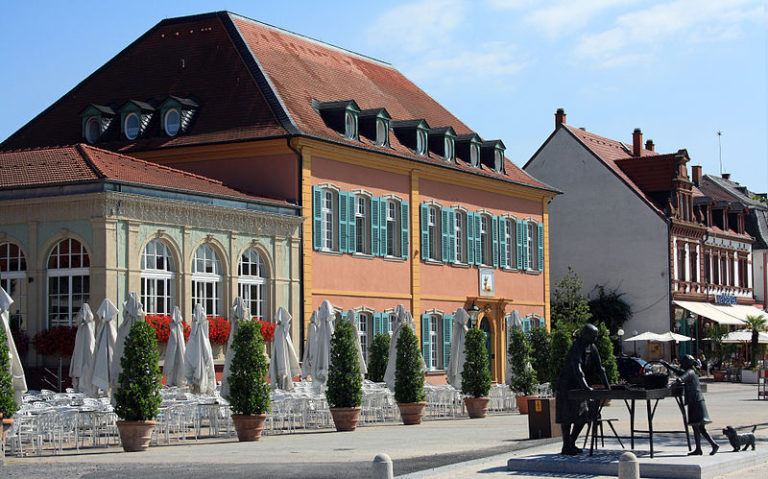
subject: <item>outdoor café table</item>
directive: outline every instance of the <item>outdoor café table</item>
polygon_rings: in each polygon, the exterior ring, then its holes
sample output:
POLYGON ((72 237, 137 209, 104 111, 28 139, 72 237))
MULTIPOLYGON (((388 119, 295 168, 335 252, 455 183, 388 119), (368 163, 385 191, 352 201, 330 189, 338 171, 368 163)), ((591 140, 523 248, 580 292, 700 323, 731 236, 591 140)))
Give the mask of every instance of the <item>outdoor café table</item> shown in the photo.
MULTIPOLYGON (((592 426, 593 432, 599 420, 602 408, 610 399, 623 400, 628 410, 630 416, 631 448, 634 449, 635 433, 647 433, 650 445, 650 455, 652 459, 654 453, 653 438, 654 433, 680 433, 685 432, 689 450, 690 448, 690 437, 688 429, 686 412, 683 402, 683 388, 681 384, 673 384, 663 388, 654 389, 632 388, 620 388, 615 386, 610 390, 605 389, 583 390, 570 390, 568 394, 569 399, 579 400, 587 399, 596 401, 597 408, 592 417, 592 426), (653 420, 659 400, 669 397, 674 398, 682 416, 684 430, 666 431, 654 431, 653 420), (635 429, 635 402, 644 400, 646 404, 648 430, 635 429)), ((590 446, 590 457, 593 452, 594 440, 590 446)))

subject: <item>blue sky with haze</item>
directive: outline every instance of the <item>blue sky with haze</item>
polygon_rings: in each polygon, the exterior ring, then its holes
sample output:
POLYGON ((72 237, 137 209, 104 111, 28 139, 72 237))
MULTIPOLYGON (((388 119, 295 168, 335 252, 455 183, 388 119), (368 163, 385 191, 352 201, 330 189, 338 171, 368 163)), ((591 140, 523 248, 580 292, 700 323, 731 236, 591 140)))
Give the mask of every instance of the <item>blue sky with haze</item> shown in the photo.
POLYGON ((763 0, 551 0, 428 0, 379 2, 303 1, 208 1, 162 2, 137 0, 130 2, 57 1, 6 2, 0 10, 0 55, 3 64, 0 84, 0 140, 9 136, 163 18, 227 10, 389 62, 486 139, 502 138, 510 159, 522 167, 553 130, 555 109, 564 107, 570 124, 623 142, 631 142, 632 129, 639 127, 661 153, 687 148, 694 164, 702 165, 706 174, 720 173, 717 130, 721 132, 723 170, 755 192, 768 192, 768 83, 766 61, 768 18, 763 0))

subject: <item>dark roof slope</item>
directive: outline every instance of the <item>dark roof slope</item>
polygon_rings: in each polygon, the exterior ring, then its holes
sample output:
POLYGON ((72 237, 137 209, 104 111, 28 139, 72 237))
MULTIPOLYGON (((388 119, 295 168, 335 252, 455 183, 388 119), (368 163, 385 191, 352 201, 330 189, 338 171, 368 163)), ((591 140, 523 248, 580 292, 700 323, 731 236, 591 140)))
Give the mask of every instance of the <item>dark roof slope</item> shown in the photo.
POLYGON ((748 233, 755 238, 754 249, 768 249, 768 205, 752 198, 757 196, 746 187, 732 180, 712 175, 703 175, 700 182, 700 189, 717 201, 724 201, 736 203, 740 203, 749 209, 750 213, 745 219, 745 226, 748 233))

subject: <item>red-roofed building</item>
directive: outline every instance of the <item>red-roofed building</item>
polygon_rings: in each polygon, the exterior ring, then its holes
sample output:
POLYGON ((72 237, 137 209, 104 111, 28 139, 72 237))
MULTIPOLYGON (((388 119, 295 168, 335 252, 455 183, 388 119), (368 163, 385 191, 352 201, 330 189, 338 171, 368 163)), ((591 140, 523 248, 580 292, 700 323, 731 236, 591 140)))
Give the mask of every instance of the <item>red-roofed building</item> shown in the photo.
MULTIPOLYGON (((552 275, 555 281, 564 276, 571 265, 580 276, 589 295, 597 285, 623 293, 633 312, 632 319, 623 327, 625 338, 644 331, 662 333, 672 329, 702 340, 704 319, 738 326, 748 310, 716 304, 731 301, 743 306, 754 303, 750 274, 752 238, 743 229, 743 211, 733 211, 734 218, 728 231, 720 230, 711 219, 711 199, 695 186, 687 171, 688 155, 686 149, 669 154, 658 154, 651 139, 644 143, 639 128, 633 132, 632 143, 622 143, 567 124, 565 112, 561 108, 555 115, 555 130, 524 167, 525 172, 563 191, 550 205, 552 275), (725 270, 725 275, 712 273, 712 267, 725 270)), ((644 341, 637 349, 652 359, 665 354, 660 344, 649 343, 652 351, 646 351, 644 341)), ((685 352, 703 344, 682 345, 680 351, 685 352)), ((666 355, 676 354, 675 350, 668 349, 666 355)))
MULTIPOLYGON (((375 333, 390 331, 390 316, 400 302, 416 317, 426 362, 431 370, 442 371, 449 361, 452 311, 476 305, 481 311, 475 325, 488 332, 494 380, 504 381, 507 317, 516 309, 527 324, 545 324, 549 315, 548 262, 548 202, 558 192, 522 171, 504 156, 505 146, 500 140, 485 140, 411 82, 389 64, 225 11, 161 21, 0 145, 0 150, 84 143, 218 180, 223 188, 300 205, 304 217, 300 264, 286 262, 280 278, 301 274, 303 285, 299 296, 285 290, 289 284, 277 281, 274 288, 301 305, 288 311, 304 321, 294 321, 293 341, 303 343, 303 325, 326 298, 341 311, 355 310, 365 349, 375 333)), ((271 309, 283 304, 275 298, 271 309)))

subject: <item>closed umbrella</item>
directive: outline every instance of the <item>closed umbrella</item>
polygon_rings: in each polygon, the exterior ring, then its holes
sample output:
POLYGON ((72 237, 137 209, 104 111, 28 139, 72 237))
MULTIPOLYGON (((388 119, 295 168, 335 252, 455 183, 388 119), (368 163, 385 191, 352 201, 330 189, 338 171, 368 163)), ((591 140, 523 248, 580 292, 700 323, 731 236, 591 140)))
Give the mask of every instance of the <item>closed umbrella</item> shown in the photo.
POLYGON ((452 337, 449 363, 447 373, 447 382, 453 386, 456 390, 461 390, 462 374, 464 363, 466 358, 465 353, 465 344, 466 334, 468 330, 467 325, 469 315, 463 308, 459 308, 454 315, 452 326, 452 337))
POLYGON ((234 349, 232 346, 233 340, 239 328, 239 321, 248 319, 251 320, 249 310, 244 300, 239 296, 234 299, 232 309, 230 333, 228 338, 221 384, 220 391, 221 396, 225 398, 229 398, 229 377, 232 359, 234 355, 234 349))
POLYGON ((116 342, 116 318, 118 314, 118 308, 108 299, 104 299, 96 313, 97 320, 95 342, 93 355, 85 376, 80 381, 84 388, 89 388, 90 394, 98 397, 100 391, 108 395, 110 390, 111 381, 110 370, 116 342))
POLYGON ((90 393, 91 388, 80 379, 86 374, 94 352, 95 345, 94 316, 89 305, 84 303, 76 316, 77 330, 74 349, 72 353, 69 371, 69 374, 72 379, 73 387, 76 392, 90 393))
POLYGON ((121 359, 123 358, 125 341, 130 332, 131 327, 137 322, 144 320, 145 314, 142 305, 136 292, 131 292, 128 298, 123 304, 123 320, 118 329, 112 359, 110 375, 111 384, 114 389, 118 386, 119 376, 122 371, 121 359))
MULTIPOLYGON (((410 312, 407 312, 401 303, 396 307, 395 316, 395 323, 390 341, 388 361, 384 379, 389 389, 394 390, 396 367, 397 348, 396 348, 398 339, 403 327, 411 327, 414 333, 416 329, 414 320, 410 312)), ((426 371, 426 366, 423 357, 420 356, 421 366, 422 371, 426 371)))
POLYGON ((216 380, 212 352, 209 337, 209 323, 202 305, 198 303, 194 308, 191 332, 185 353, 184 364, 186 377, 192 393, 201 394, 212 394, 216 386, 216 380))
POLYGON ((164 364, 164 373, 166 376, 168 386, 183 386, 185 383, 184 359, 186 348, 186 344, 184 338, 184 328, 183 319, 179 307, 175 305, 172 315, 168 343, 166 349, 164 364))
POLYGON ((14 390, 14 399, 17 405, 21 407, 22 401, 22 396, 27 390, 26 380, 21 361, 12 334, 9 321, 9 310, 13 300, 7 292, 0 286, 0 315, 6 337, 6 341, 9 351, 9 372, 12 377, 12 387, 14 390))
POLYGON ((311 368, 312 385, 315 392, 322 392, 327 382, 330 364, 330 343, 334 330, 335 313, 333 307, 329 301, 325 300, 321 305, 316 318, 317 324, 317 332, 315 336, 315 343, 313 347, 314 353, 311 368))
POLYGON ((310 321, 307 328, 307 335, 303 355, 303 359, 301 367, 301 378, 306 379, 311 373, 311 367, 313 360, 313 354, 312 349, 314 345, 317 331, 317 326, 316 322, 317 312, 313 311, 310 318, 310 321))
POLYGON ((278 389, 290 391, 294 390, 293 383, 293 378, 301 373, 301 371, 298 360, 290 335, 291 322, 292 318, 285 308, 281 306, 278 309, 276 317, 275 332, 269 368, 269 375, 272 389, 278 389))
POLYGON ((356 348, 362 377, 364 378, 367 373, 367 368, 364 356, 362 350, 358 326, 355 316, 354 312, 350 310, 347 314, 345 319, 351 324, 353 328, 356 348))
MULTIPOLYGON (((510 338, 511 331, 517 329, 523 329, 523 324, 520 315, 519 311, 513 310, 509 317, 509 319, 507 322, 506 334, 506 338, 510 338)), ((510 359, 509 353, 507 351, 506 355, 507 357, 506 366, 505 385, 512 385, 513 376, 510 359)))

